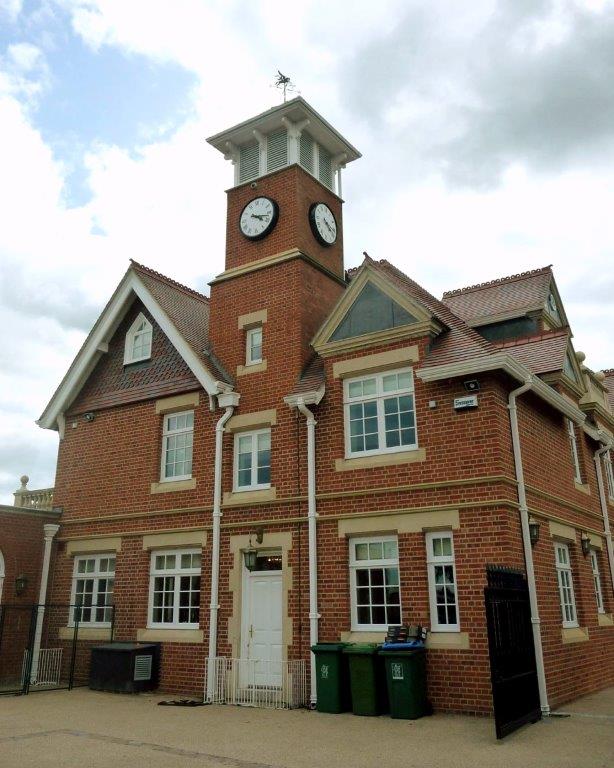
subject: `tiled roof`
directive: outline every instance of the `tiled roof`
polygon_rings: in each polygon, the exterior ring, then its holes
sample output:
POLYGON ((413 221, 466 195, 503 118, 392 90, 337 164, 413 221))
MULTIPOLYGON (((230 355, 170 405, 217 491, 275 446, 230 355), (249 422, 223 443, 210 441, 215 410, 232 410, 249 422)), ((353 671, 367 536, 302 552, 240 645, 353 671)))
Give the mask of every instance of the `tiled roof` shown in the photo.
POLYGON ((442 301, 458 316, 470 324, 481 324, 491 317, 503 316, 520 316, 531 310, 542 308, 547 300, 552 278, 551 265, 541 268, 468 287, 445 292, 442 301))
POLYGON ((613 412, 614 412, 614 368, 610 369, 604 369, 603 373, 605 374, 604 384, 608 391, 608 401, 613 412))
POLYGON ((213 377, 232 383, 232 377, 225 371, 220 362, 211 352, 209 338, 209 299, 204 295, 165 276, 131 259, 131 267, 138 275, 152 295, 172 321, 177 329, 213 377))
POLYGON ((380 272, 416 301, 425 307, 446 329, 435 339, 425 361, 427 365, 441 365, 489 355, 497 351, 495 347, 471 328, 447 306, 386 260, 375 261, 366 255, 365 262, 380 272))
POLYGON ((325 373, 323 360, 318 356, 313 356, 303 370, 296 385, 290 395, 301 395, 310 392, 317 391, 325 382, 325 373))
POLYGON ((562 370, 568 348, 569 334, 569 328, 543 333, 532 337, 497 343, 496 346, 508 353, 525 366, 534 374, 540 374, 562 370))

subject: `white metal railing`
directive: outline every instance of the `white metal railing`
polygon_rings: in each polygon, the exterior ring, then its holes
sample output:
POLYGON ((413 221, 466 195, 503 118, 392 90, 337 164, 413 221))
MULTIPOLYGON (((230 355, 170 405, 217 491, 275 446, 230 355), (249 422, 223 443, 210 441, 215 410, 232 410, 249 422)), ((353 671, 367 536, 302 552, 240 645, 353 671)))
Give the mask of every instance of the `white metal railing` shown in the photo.
POLYGON ((209 691, 208 682, 212 677, 211 692, 209 698, 210 703, 227 704, 267 708, 290 709, 302 707, 308 704, 306 665, 305 660, 286 661, 264 661, 256 659, 241 659, 222 657, 207 660, 205 684, 205 692, 209 691))
MULTIPOLYGON (((59 685, 61 676, 62 648, 57 648, 43 649, 39 649, 36 673, 33 668, 32 673, 31 685, 59 685)), ((22 681, 25 682, 29 663, 29 652, 26 648, 24 655, 22 666, 22 681)))

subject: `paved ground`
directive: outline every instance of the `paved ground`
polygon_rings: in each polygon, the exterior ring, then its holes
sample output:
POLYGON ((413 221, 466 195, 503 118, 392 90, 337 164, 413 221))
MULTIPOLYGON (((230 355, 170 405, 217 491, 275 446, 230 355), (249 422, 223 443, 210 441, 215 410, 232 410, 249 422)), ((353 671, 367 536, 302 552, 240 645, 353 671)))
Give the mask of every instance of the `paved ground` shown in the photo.
POLYGON ((0 697, 0 767, 5 768, 124 768, 316 768, 498 768, 611 768, 614 764, 614 687, 607 691, 584 698, 564 709, 571 716, 552 718, 522 729, 501 742, 495 742, 492 720, 442 714, 416 721, 395 721, 388 718, 362 718, 349 715, 326 715, 304 711, 277 711, 215 706, 184 708, 156 706, 161 697, 152 695, 126 696, 81 690, 34 693, 25 697, 0 697))

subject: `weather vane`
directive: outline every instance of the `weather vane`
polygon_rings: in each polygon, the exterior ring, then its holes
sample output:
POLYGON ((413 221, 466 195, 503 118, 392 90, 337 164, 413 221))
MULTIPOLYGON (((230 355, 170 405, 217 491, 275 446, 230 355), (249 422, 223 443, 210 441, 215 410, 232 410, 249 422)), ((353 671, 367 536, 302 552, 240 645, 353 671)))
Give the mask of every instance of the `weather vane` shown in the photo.
POLYGON ((277 76, 274 85, 277 88, 283 90, 283 100, 285 104, 287 97, 287 91, 294 92, 296 89, 289 76, 285 75, 278 70, 277 76))

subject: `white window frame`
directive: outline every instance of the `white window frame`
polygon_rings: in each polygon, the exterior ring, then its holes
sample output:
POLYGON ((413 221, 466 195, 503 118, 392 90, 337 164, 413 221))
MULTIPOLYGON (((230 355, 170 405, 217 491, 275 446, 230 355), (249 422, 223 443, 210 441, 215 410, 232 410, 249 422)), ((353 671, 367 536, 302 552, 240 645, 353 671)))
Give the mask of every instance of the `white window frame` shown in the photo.
POLYGON ((344 382, 344 423, 345 445, 345 458, 352 458, 416 450, 419 444, 418 437, 413 367, 400 368, 348 378, 344 382), (415 439, 414 443, 410 444, 388 447, 386 445, 386 439, 384 401, 389 398, 400 397, 411 394, 413 401, 413 408, 415 439), (351 431, 350 406, 359 403, 373 402, 374 400, 377 404, 378 448, 361 451, 351 451, 351 431), (411 383, 410 387, 387 392, 383 391, 383 381, 385 376, 409 373, 411 377, 411 383), (376 383, 376 390, 375 394, 350 397, 350 388, 352 384, 365 381, 375 379, 376 383))
POLYGON ((589 556, 596 600, 598 613, 603 614, 605 613, 605 609, 603 600, 603 596, 599 566, 599 562, 596 550, 592 547, 589 551, 589 556))
POLYGON ((126 334, 124 352, 124 363, 125 365, 150 359, 151 355, 153 340, 153 329, 152 325, 145 315, 141 312, 134 321, 126 334), (149 351, 145 354, 135 357, 133 352, 136 340, 138 336, 145 333, 149 333, 150 337, 149 342, 149 351), (139 325, 145 321, 145 327, 142 331, 137 332, 139 325))
POLYGON ((426 556, 429 592, 429 602, 431 621, 431 631, 442 632, 460 632, 460 622, 457 575, 455 565, 453 531, 433 531, 426 533, 425 539, 426 543, 426 556), (453 582, 455 597, 456 623, 440 623, 438 616, 436 590, 436 581, 435 570, 437 566, 452 566, 453 582), (451 555, 433 555, 433 543, 434 539, 449 539, 451 546, 451 555))
POLYGON ((379 568, 383 569, 396 567, 398 576, 399 604, 400 624, 402 620, 402 599, 400 581, 400 572, 398 542, 398 537, 394 535, 375 536, 349 538, 350 601, 351 607, 351 631, 380 632, 386 632, 389 626, 394 626, 394 624, 361 624, 358 620, 358 616, 356 571, 360 568, 379 568), (357 560, 355 554, 355 548, 357 544, 383 543, 395 541, 397 549, 397 558, 392 558, 372 560, 357 560))
POLYGON ((199 622, 179 622, 180 598, 180 577, 185 576, 189 577, 198 576, 201 580, 198 593, 202 595, 202 549, 196 548, 185 548, 183 549, 171 549, 153 550, 150 557, 148 619, 146 627, 154 629, 198 629, 200 625, 201 607, 199 599, 199 622), (173 622, 153 622, 155 577, 174 578, 173 591, 173 622), (201 563, 199 567, 191 568, 157 569, 155 565, 157 556, 165 555, 175 555, 179 564, 183 555, 196 555, 201 556, 201 563))
POLYGON ((572 461, 574 472, 574 481, 579 484, 582 484, 582 476, 580 466, 576 432, 574 423, 571 419, 567 419, 567 429, 570 446, 572 461))
POLYGON ((194 425, 194 410, 172 412, 164 415, 163 422, 162 445, 161 455, 160 482, 173 482, 192 478, 193 473, 180 475, 166 476, 166 463, 167 449, 169 438, 181 434, 192 433, 192 445, 190 449, 192 453, 192 464, 193 462, 193 447, 194 425), (179 429, 169 430, 168 425, 170 418, 185 415, 192 414, 192 426, 179 429))
POLYGON ((611 501, 614 501, 614 470, 612 460, 612 451, 607 451, 604 455, 603 459, 604 463, 605 473, 608 490, 608 496, 611 501))
MULTIPOLYGON (((81 555, 74 558, 70 605, 76 607, 77 581, 82 580, 93 580, 93 586, 92 593, 94 600, 91 607, 92 613, 103 606, 97 606, 95 601, 100 593, 98 588, 100 580, 106 580, 113 579, 115 582, 115 568, 111 571, 101 571, 100 566, 102 560, 111 560, 116 561, 116 552, 106 553, 93 553, 85 555, 81 555), (93 559, 95 563, 94 570, 89 572, 78 572, 80 562, 92 561, 93 559)), ((105 621, 85 621, 81 615, 79 618, 79 626, 95 628, 110 628, 112 623, 111 620, 105 621)), ((69 617, 69 626, 75 626, 74 609, 71 609, 69 617)), ((110 603, 106 603, 105 608, 114 605, 112 600, 110 603)), ((105 594, 109 594, 108 589, 105 594)), ((84 606, 88 608, 91 606, 84 606)))
POLYGON ((255 365, 263 362, 263 338, 264 334, 262 325, 258 325, 246 330, 246 366, 255 365), (253 338, 256 333, 260 333, 260 345, 253 345, 253 338), (255 356, 253 353, 254 346, 260 346, 260 356, 255 356))
MULTIPOLYGON (((234 442, 233 477, 233 492, 240 492, 267 489, 271 487, 271 482, 265 483, 257 483, 257 472, 258 436, 265 434, 269 434, 270 447, 272 441, 271 428, 263 428, 263 429, 239 432, 235 433, 234 442), (251 457, 251 478, 252 482, 248 485, 239 485, 239 445, 240 439, 250 436, 252 440, 251 457)), ((269 478, 271 475, 271 465, 269 465, 269 478)), ((271 454, 271 446, 268 453, 271 454)))
POLYGON ((555 562, 556 568, 562 619, 562 626, 565 628, 574 628, 579 626, 573 581, 573 574, 571 564, 570 546, 566 543, 555 541, 555 562), (566 607, 570 607, 573 618, 568 620, 566 617, 566 607), (560 556, 564 551, 566 554, 566 564, 560 556), (569 594, 570 600, 566 601, 566 591, 569 594))

